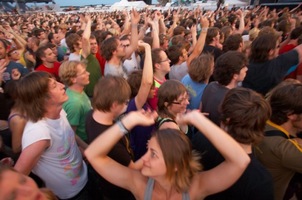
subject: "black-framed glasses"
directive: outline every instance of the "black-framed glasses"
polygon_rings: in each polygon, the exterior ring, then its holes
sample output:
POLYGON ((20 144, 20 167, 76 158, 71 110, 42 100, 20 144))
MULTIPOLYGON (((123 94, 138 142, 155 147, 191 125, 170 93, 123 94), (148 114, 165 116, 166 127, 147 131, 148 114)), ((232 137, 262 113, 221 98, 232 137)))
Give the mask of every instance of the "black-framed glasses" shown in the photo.
POLYGON ((185 102, 190 100, 190 97, 188 96, 186 97, 185 97, 177 101, 173 101, 172 104, 176 104, 180 105, 185 103, 185 102))

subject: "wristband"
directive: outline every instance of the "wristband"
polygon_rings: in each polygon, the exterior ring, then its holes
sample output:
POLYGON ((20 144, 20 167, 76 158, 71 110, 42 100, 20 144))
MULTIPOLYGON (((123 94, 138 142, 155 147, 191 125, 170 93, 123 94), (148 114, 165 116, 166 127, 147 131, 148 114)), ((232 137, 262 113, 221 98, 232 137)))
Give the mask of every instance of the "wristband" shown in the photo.
POLYGON ((204 27, 206 28, 202 28, 201 31, 201 32, 205 32, 205 34, 208 30, 208 27, 204 27))
POLYGON ((122 120, 118 120, 116 123, 119 127, 121 132, 122 132, 123 135, 125 135, 129 133, 129 131, 124 125, 121 121, 122 120))

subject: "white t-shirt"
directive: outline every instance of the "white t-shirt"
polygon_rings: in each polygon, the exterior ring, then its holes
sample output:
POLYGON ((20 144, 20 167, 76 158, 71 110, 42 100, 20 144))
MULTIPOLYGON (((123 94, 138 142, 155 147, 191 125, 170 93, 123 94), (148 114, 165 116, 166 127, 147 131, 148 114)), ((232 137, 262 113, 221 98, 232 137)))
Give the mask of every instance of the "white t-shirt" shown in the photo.
POLYGON ((69 61, 81 61, 81 55, 73 53, 70 53, 69 57, 69 61))
POLYGON ((117 76, 122 77, 126 79, 128 78, 126 69, 125 69, 123 65, 117 66, 110 64, 107 62, 105 64, 104 74, 105 76, 108 75, 117 76))
POLYGON ((130 59, 126 59, 123 63, 123 67, 124 66, 127 72, 128 77, 133 71, 136 71, 140 69, 140 59, 138 59, 139 57, 140 56, 136 57, 136 53, 134 52, 133 52, 130 59))
POLYGON ((34 143, 43 140, 50 140, 50 146, 44 152, 35 166, 32 171, 34 173, 44 180, 47 188, 51 189, 59 198, 64 199, 70 198, 75 196, 83 189, 87 182, 87 167, 83 160, 81 153, 76 143, 74 133, 66 117, 66 112, 62 109, 59 119, 53 120, 45 118, 35 123, 28 121, 25 127, 22 139, 22 150, 34 143))

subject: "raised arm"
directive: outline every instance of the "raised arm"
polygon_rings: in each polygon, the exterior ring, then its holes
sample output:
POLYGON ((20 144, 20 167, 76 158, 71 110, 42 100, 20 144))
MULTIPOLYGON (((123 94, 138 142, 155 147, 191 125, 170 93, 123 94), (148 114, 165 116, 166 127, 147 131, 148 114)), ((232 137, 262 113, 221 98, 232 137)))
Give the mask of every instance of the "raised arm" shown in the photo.
POLYGON ((216 167, 210 170, 202 172, 197 176, 199 176, 192 185, 193 191, 198 197, 205 196, 225 190, 229 187, 241 176, 243 172, 246 168, 250 161, 250 158, 234 139, 233 139, 226 133, 221 129, 209 120, 202 114, 196 110, 182 116, 178 116, 176 121, 180 124, 191 124, 194 126, 207 137, 207 138, 215 147, 222 155, 226 160, 216 167))
POLYGON ((205 43, 205 39, 206 37, 209 24, 209 22, 207 18, 203 17, 201 17, 200 22, 202 29, 199 36, 198 40, 193 50, 192 54, 188 57, 187 62, 188 69, 190 66, 190 64, 192 60, 200 55, 204 47, 205 43))
POLYGON ((128 35, 131 31, 131 27, 130 18, 128 13, 125 9, 125 11, 123 11, 123 15, 125 16, 125 21, 122 33, 120 34, 123 35, 128 35))
POLYGON ((159 25, 158 12, 156 12, 155 15, 154 19, 152 21, 149 17, 148 20, 149 20, 148 22, 152 27, 152 36, 153 40, 152 45, 152 49, 159 48, 160 48, 159 31, 159 25))
POLYGON ((173 12, 173 23, 169 29, 167 34, 169 37, 170 39, 173 35, 173 31, 177 25, 177 24, 179 20, 179 15, 178 17, 179 13, 179 9, 176 13, 176 11, 173 12))
POLYGON ((144 41, 139 41, 139 46, 144 47, 145 51, 145 55, 143 71, 141 83, 138 93, 135 98, 135 103, 138 110, 141 109, 146 102, 151 88, 153 84, 153 72, 152 63, 151 52, 151 48, 149 44, 142 42, 144 41))
POLYGON ((140 15, 139 14, 136 10, 132 9, 131 16, 131 42, 129 48, 126 48, 126 53, 125 58, 129 58, 133 52, 137 49, 138 39, 138 24, 140 19, 140 15))
POLYGON ((92 22, 91 20, 90 15, 86 15, 83 21, 84 21, 86 25, 83 33, 82 40, 82 56, 85 58, 87 58, 90 53, 90 43, 91 27, 92 22))
POLYGON ((118 186, 129 190, 133 193, 137 193, 137 181, 142 175, 137 171, 124 166, 118 163, 109 157, 107 155, 117 142, 123 137, 125 133, 125 129, 131 130, 134 127, 138 125, 143 125, 147 126, 153 124, 156 117, 157 117, 156 113, 153 113, 141 111, 132 112, 127 115, 120 121, 119 121, 97 137, 88 147, 85 152, 86 157, 95 170, 104 178, 108 181, 118 186))
POLYGON ((191 27, 190 32, 191 30, 192 40, 192 44, 188 52, 188 54, 191 54, 193 51, 197 43, 197 28, 195 24, 194 23, 191 27))
MULTIPOLYGON (((244 14, 241 9, 238 10, 234 13, 238 16, 239 20, 240 21, 238 31, 237 29, 236 34, 242 34, 244 30, 245 27, 244 16, 245 18, 244 14)), ((233 34, 235 34, 234 32, 233 34)))

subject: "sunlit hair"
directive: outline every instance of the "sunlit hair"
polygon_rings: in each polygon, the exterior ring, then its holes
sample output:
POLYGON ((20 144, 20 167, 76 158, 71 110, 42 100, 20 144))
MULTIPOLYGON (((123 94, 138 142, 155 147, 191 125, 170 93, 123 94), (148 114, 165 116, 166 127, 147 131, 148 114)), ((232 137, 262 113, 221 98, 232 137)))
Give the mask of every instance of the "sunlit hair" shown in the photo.
POLYGON ((222 122, 226 127, 227 131, 234 139, 240 143, 247 144, 254 144, 259 142, 263 137, 264 130, 266 122, 269 118, 271 114, 271 110, 269 105, 265 99, 259 94, 250 89, 240 87, 236 87, 238 88, 231 89, 226 95, 222 103, 221 108, 221 118, 222 122))
POLYGON ((46 72, 38 71, 40 72, 32 72, 23 77, 19 82, 17 91, 18 93, 18 108, 20 108, 20 112, 26 116, 30 120, 34 122, 41 120, 46 112, 46 101, 49 97, 49 85, 50 79, 55 78, 52 75, 46 72))
POLYGON ((164 117, 169 117, 173 119, 175 119, 176 116, 174 116, 168 111, 168 107, 175 101, 183 94, 187 93, 187 90, 185 86, 180 82, 176 80, 168 80, 162 84, 158 90, 158 102, 157 107, 158 105, 158 110, 159 116, 164 117))
POLYGON ((188 72, 189 75, 192 80, 199 83, 203 83, 209 79, 213 72, 214 59, 213 55, 209 53, 204 53, 206 54, 201 54, 200 56, 192 60, 189 67, 188 72))
POLYGON ((269 93, 267 98, 270 105, 271 105, 272 113, 270 120, 276 124, 281 125, 288 121, 288 115, 295 114, 301 114, 302 112, 302 100, 301 96, 302 92, 302 84, 299 82, 292 80, 288 81, 284 81, 278 85, 270 92, 269 93))
POLYGON ((66 61, 62 63, 59 69, 59 76, 61 81, 68 86, 69 86, 73 85, 72 78, 75 78, 77 75, 77 67, 78 65, 82 65, 85 69, 86 67, 85 63, 78 61, 66 61))
POLYGON ((190 142, 187 136, 180 131, 176 129, 166 129, 162 130, 159 130, 153 133, 152 137, 156 139, 162 151, 166 167, 166 177, 172 184, 178 193, 186 192, 189 190, 192 180, 192 179, 202 168, 199 162, 199 156, 196 152, 192 151, 192 147, 190 142))
POLYGON ((102 78, 98 81, 94 88, 94 92, 92 101, 92 105, 93 109, 99 110, 105 112, 110 112, 111 107, 114 102, 116 102, 120 104, 125 103, 130 98, 131 90, 129 85, 125 79, 121 77, 113 76, 109 75, 102 78))

